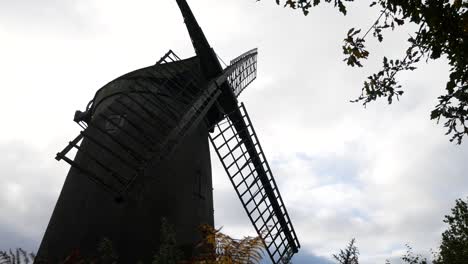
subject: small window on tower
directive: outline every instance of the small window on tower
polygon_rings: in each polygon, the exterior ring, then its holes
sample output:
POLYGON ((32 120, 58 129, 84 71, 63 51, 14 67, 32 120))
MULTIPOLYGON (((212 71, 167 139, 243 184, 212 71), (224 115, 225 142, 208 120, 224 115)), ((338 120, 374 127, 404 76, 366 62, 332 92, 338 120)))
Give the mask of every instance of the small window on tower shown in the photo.
POLYGON ((193 187, 194 187, 194 191, 193 192, 194 196, 198 198, 198 199, 205 200, 206 188, 205 184, 205 180, 202 174, 201 170, 197 169, 196 172, 196 179, 194 183, 195 183, 193 187))

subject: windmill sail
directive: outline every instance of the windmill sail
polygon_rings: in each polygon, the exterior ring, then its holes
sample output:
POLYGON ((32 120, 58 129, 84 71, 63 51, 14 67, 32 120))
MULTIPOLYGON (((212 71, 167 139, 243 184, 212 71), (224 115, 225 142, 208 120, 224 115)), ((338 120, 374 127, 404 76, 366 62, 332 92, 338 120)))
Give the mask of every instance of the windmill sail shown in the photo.
POLYGON ((235 68, 232 74, 228 77, 228 81, 232 88, 235 96, 238 97, 241 92, 252 82, 256 79, 257 69, 257 53, 258 55, 257 49, 253 49, 241 55, 234 59, 230 61, 230 66, 235 68))
POLYGON ((199 57, 202 72, 206 79, 217 78, 221 93, 216 104, 216 110, 222 113, 221 118, 227 114, 225 121, 215 122, 214 131, 210 138, 249 217, 259 235, 261 236, 272 261, 276 264, 288 259, 297 252, 300 246, 285 207, 260 146, 244 107, 238 107, 237 96, 256 78, 256 65, 257 51, 253 50, 243 54, 232 61, 230 65, 223 71, 215 53, 212 49, 185 0, 176 0, 183 16, 196 53, 199 57))
POLYGON ((125 75, 106 85, 111 87, 110 92, 103 88, 97 92, 91 109, 92 119, 87 123, 87 127, 62 151, 58 153, 56 159, 65 161, 85 174, 92 180, 118 196, 124 195, 135 181, 145 175, 145 168, 170 155, 187 133, 200 122, 216 100, 220 93, 214 81, 205 86, 200 80, 199 73, 195 72, 196 58, 182 61, 170 50, 156 65, 125 75), (73 161, 67 154, 73 148, 78 150, 77 158, 73 161))
POLYGON ((224 70, 185 0, 177 0, 196 53, 195 57, 182 60, 170 50, 155 65, 128 73, 112 81, 99 90, 84 112, 77 111, 74 119, 84 130, 57 155, 56 160, 64 160, 72 165, 39 249, 38 257, 49 256, 56 260, 60 260, 79 245, 80 250, 91 257, 95 249, 91 247, 102 236, 110 237, 118 243, 118 247, 129 249, 120 256, 123 263, 131 263, 141 259, 148 261, 159 244, 159 228, 157 224, 166 216, 175 223, 178 233, 179 245, 187 259, 199 253, 193 251, 200 237, 196 227, 203 223, 214 226, 212 184, 208 136, 214 146, 245 209, 256 230, 262 238, 268 253, 274 264, 288 261, 300 246, 277 186, 244 106, 238 104, 237 96, 256 78, 257 60, 257 49, 251 50, 232 60, 230 65, 224 70), (107 193, 89 182, 87 178, 99 184, 119 198, 131 198, 125 203, 114 203, 107 193), (75 158, 70 152, 73 148, 77 151, 75 158))
POLYGON ((237 110, 227 115, 225 119, 216 125, 214 132, 210 135, 210 139, 246 212, 257 232, 262 238, 267 251, 273 263, 281 263, 289 259, 293 254, 297 252, 300 245, 285 206, 252 124, 243 104, 237 110))

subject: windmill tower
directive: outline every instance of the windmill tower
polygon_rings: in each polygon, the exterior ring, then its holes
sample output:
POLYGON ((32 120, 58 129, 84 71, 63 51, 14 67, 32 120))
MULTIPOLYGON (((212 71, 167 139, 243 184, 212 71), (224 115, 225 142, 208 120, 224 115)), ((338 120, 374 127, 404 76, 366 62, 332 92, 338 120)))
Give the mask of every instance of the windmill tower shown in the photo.
POLYGON ((98 242, 104 237, 113 241, 122 263, 135 263, 140 260, 148 263, 159 246, 161 217, 167 218, 175 228, 178 243, 187 258, 197 254, 193 248, 201 238, 197 228, 201 224, 214 225, 211 165, 208 141, 212 143, 247 214, 257 232, 263 239, 264 244, 273 263, 281 263, 297 252, 300 245, 267 161, 244 105, 238 102, 237 96, 256 78, 256 66, 257 50, 251 50, 234 59, 227 68, 223 69, 185 0, 177 0, 197 56, 183 60, 170 50, 154 65, 128 73, 112 81, 97 91, 84 112, 77 111, 74 120, 84 128, 57 156, 56 160, 64 160, 71 166, 38 252, 38 258, 48 259, 52 264, 78 249, 83 256, 94 256, 98 242), (72 159, 69 152, 76 148, 76 156, 72 159))

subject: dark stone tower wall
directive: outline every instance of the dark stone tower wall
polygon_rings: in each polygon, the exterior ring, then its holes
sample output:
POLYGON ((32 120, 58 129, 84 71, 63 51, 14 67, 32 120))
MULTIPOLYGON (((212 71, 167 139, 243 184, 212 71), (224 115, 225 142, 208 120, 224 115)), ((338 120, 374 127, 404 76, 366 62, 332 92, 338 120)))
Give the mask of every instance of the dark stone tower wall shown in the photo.
MULTIPOLYGON (((161 217, 165 217, 175 228, 177 242, 188 258, 193 255, 195 246, 201 238, 198 228, 201 224, 214 225, 211 169, 208 139, 208 131, 206 125, 202 122, 182 140, 172 155, 152 165, 145 171, 144 180, 134 186, 132 199, 127 199, 121 203, 117 203, 114 196, 92 181, 81 171, 73 167, 69 171, 38 252, 38 258, 48 258, 52 264, 77 250, 85 257, 95 256, 98 242, 105 237, 113 242, 121 263, 135 263, 140 260, 148 264, 159 246, 160 238, 161 217)), ((94 116, 105 110, 108 105, 112 103, 115 94, 125 91, 136 79, 155 78, 155 73, 148 67, 123 76, 110 83, 98 92, 95 98, 94 116)), ((96 155, 105 158, 104 153, 100 153, 89 140, 84 139, 80 146, 96 155)), ((79 151, 74 161, 91 167, 95 166, 79 151)), ((160 94, 170 102, 171 98, 167 96, 166 87, 157 87, 160 94)), ((114 168, 125 173, 124 166, 116 162, 114 168)), ((111 141, 104 143, 112 148, 111 141)), ((181 103, 173 101, 173 106, 181 103)))

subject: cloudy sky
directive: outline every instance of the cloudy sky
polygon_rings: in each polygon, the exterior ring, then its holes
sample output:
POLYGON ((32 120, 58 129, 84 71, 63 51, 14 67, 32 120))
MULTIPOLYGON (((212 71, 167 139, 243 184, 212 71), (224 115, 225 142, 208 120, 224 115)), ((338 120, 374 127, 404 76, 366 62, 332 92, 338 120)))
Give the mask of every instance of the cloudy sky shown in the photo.
MULTIPOLYGON (((363 69, 348 68, 342 61, 341 44, 347 30, 354 26, 369 28, 379 11, 367 7, 367 0, 352 4, 345 18, 328 5, 315 9, 306 17, 298 12, 276 6, 273 0, 199 0, 189 2, 208 38, 220 57, 226 62, 248 49, 259 47, 258 78, 241 96, 249 112, 278 183, 302 246, 295 263, 329 263, 331 256, 355 237, 360 250, 362 264, 384 263, 385 259, 399 259, 408 243, 419 253, 426 254, 439 243, 440 234, 444 229, 443 218, 454 204, 454 200, 468 195, 467 163, 468 145, 457 146, 449 142, 442 127, 429 120, 429 114, 448 77, 448 66, 444 60, 422 64, 417 71, 397 76, 407 91, 399 102, 390 106, 384 101, 371 104, 365 110, 361 105, 348 102, 359 95, 361 85, 366 76, 378 70, 382 56, 402 57, 410 28, 388 34, 383 45, 369 40, 371 56, 363 69)), ((0 119, 2 123, 0 135, 0 250, 19 246, 36 252, 67 172, 68 164, 54 161, 54 156, 80 129, 72 120, 75 110, 84 108, 96 90, 111 80, 131 70, 154 64, 167 50, 172 49, 181 57, 190 57, 194 53, 175 0, 83 0, 79 1, 65 0, 0 0, 0 62, 1 90, 0 119)), ((240 237, 254 232, 219 162, 213 159, 216 225, 229 234, 240 237)))

